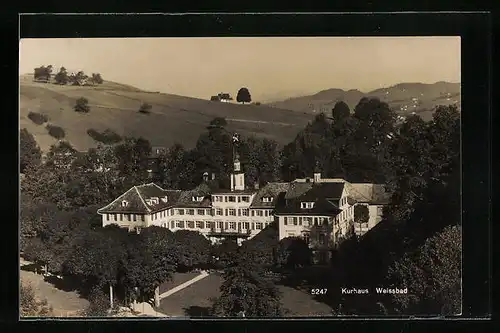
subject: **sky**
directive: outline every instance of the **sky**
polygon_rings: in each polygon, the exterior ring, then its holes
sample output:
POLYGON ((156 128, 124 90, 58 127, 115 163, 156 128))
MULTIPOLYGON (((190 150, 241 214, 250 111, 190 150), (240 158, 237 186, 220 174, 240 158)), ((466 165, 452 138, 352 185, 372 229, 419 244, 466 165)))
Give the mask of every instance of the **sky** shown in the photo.
POLYGON ((238 38, 220 37, 216 38, 99 38, 21 39, 20 44, 20 74, 32 73, 35 67, 52 64, 56 68, 64 66, 70 70, 82 70, 88 74, 98 72, 106 80, 132 85, 142 89, 206 99, 220 92, 229 92, 234 98, 239 88, 248 87, 254 101, 266 102, 315 93, 329 88, 356 89, 364 92, 405 82, 435 83, 439 81, 460 82, 460 37, 271 37, 238 38))

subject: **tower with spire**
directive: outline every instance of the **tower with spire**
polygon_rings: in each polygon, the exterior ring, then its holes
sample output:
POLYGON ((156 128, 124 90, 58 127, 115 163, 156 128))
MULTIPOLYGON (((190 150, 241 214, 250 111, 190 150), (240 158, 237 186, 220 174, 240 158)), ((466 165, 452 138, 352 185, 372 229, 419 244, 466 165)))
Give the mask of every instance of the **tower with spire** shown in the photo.
POLYGON ((239 142, 239 136, 235 133, 232 138, 233 144, 233 171, 231 174, 231 191, 240 191, 245 189, 245 181, 244 172, 242 171, 238 153, 236 152, 236 148, 239 142))

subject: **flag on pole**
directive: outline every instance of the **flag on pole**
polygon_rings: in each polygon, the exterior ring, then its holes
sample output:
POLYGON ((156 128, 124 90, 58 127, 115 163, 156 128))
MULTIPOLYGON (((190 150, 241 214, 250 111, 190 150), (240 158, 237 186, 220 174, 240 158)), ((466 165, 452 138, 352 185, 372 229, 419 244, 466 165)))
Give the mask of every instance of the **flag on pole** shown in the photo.
POLYGON ((239 134, 235 133, 234 132, 232 139, 233 143, 235 143, 239 142, 239 134))

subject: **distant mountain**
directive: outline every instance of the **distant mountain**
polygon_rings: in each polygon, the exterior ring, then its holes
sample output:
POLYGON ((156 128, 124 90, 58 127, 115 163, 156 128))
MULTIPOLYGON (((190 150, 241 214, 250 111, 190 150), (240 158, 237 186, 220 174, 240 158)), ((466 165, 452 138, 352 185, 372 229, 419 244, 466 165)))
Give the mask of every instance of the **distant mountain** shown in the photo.
POLYGON ((352 111, 362 97, 376 97, 386 102, 400 115, 407 115, 413 112, 418 114, 423 118, 427 120, 431 118, 433 111, 437 105, 446 105, 455 104, 460 108, 461 105, 460 84, 441 81, 433 84, 415 83, 402 83, 386 88, 377 89, 368 93, 364 93, 358 90, 353 90, 345 91, 341 89, 330 89, 319 92, 313 95, 291 98, 283 101, 268 103, 268 105, 279 108, 292 110, 303 113, 309 114, 322 112, 329 113, 334 106, 339 101, 343 101, 347 103, 352 111))

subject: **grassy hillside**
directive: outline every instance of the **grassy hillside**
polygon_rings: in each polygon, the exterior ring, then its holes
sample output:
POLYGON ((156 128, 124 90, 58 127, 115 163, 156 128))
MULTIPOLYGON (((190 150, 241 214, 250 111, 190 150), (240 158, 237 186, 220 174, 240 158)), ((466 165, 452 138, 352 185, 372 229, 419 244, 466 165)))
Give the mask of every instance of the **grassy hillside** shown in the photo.
POLYGON ((26 128, 34 135, 42 150, 46 151, 57 141, 49 135, 46 129, 46 124, 37 125, 27 117, 30 112, 36 112, 48 116, 48 124, 62 127, 66 133, 66 139, 79 150, 85 150, 98 144, 87 134, 87 130, 92 129, 99 131, 110 129, 122 136, 141 136, 147 138, 152 145, 171 146, 175 141, 192 148, 200 134, 214 117, 225 117, 228 121, 228 130, 237 131, 245 136, 253 135, 273 139, 283 144, 292 140, 311 118, 310 114, 306 115, 287 110, 265 106, 228 104, 174 95, 147 92, 130 86, 109 82, 93 87, 63 86, 52 84, 34 82, 31 75, 20 76, 20 128, 26 128), (72 110, 76 100, 82 96, 88 99, 91 109, 90 113, 79 113, 72 110), (137 112, 143 101, 152 104, 151 114, 141 114, 137 112))
POLYGON ((294 98, 279 102, 269 103, 268 105, 280 108, 288 109, 307 114, 322 112, 330 112, 337 101, 342 100, 347 103, 352 110, 357 104, 362 97, 376 97, 386 102, 401 115, 407 115, 413 112, 419 114, 425 119, 431 119, 434 108, 438 105, 443 105, 456 104, 460 107, 460 84, 456 83, 438 82, 434 84, 408 83, 399 84, 388 88, 378 89, 368 93, 364 93, 357 90, 352 90, 346 91, 339 89, 333 89, 325 90, 313 95, 294 98))

